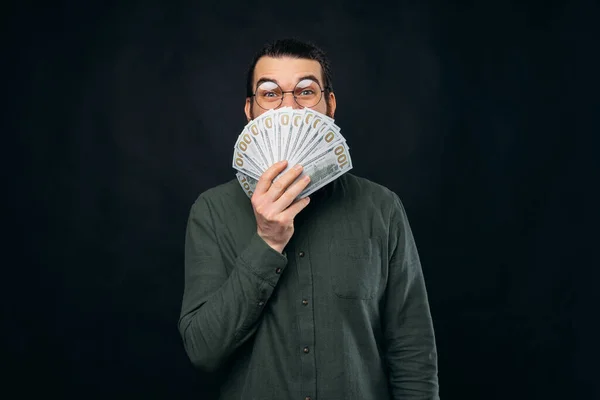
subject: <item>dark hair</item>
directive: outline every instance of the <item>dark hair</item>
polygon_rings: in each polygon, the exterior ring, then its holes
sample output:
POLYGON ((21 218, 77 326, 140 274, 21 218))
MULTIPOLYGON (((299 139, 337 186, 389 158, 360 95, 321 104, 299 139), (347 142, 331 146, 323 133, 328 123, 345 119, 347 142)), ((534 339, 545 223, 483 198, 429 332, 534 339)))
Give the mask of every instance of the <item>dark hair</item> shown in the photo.
POLYGON ((265 56, 275 58, 288 57, 306 59, 318 61, 322 68, 324 90, 326 95, 333 91, 330 64, 329 60, 324 51, 315 45, 309 42, 305 42, 291 38, 286 38, 267 43, 263 47, 255 56, 251 64, 247 74, 247 97, 251 97, 253 93, 253 78, 256 65, 260 58, 265 56))

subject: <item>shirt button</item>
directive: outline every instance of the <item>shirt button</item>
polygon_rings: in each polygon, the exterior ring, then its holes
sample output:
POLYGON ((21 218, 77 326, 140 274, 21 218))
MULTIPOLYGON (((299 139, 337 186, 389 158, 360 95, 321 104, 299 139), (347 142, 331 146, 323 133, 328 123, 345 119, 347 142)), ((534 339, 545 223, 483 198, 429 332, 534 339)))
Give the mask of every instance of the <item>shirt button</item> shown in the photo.
POLYGON ((299 257, 302 257, 300 258, 304 257, 305 253, 302 251, 301 251, 298 253, 299 257))
POLYGON ((262 306, 261 307, 266 303, 262 300, 261 299, 258 303, 258 306, 262 306))
POLYGON ((312 400, 311 397, 307 396, 306 398, 305 396, 305 400, 312 400))
POLYGON ((308 347, 304 347, 303 350, 304 353, 307 354, 309 353, 309 349, 308 347))
POLYGON ((275 270, 276 274, 280 274, 282 270, 281 268, 278 268, 275 270))
POLYGON ((302 300, 302 304, 306 306, 307 304, 308 306, 308 300, 304 299, 302 300))

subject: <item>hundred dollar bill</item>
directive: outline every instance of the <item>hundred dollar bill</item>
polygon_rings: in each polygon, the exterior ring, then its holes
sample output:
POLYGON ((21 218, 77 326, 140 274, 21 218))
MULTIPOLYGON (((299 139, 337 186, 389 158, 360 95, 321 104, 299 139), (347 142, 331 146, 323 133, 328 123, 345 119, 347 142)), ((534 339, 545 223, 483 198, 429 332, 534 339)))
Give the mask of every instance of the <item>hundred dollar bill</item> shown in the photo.
POLYGON ((258 123, 266 145, 266 153, 270 161, 270 165, 276 162, 277 154, 276 156, 275 139, 275 131, 276 113, 274 109, 270 109, 256 119, 258 123))
MULTIPOLYGON (((310 176, 311 181, 305 189, 298 195, 297 199, 302 199, 312 194, 326 185, 332 182, 344 174, 352 169, 352 162, 348 148, 345 142, 340 142, 337 146, 319 155, 310 161, 305 167, 303 172, 298 179, 305 175, 310 176)), ((250 199, 254 193, 258 179, 243 173, 237 171, 236 175, 241 187, 250 199)), ((280 177, 283 173, 277 176, 280 177)))
POLYGON ((254 173, 260 175, 260 172, 266 169, 268 165, 260 155, 260 145, 258 139, 260 139, 245 128, 242 133, 238 138, 235 145, 232 163, 233 168, 244 172, 249 171, 254 173))
POLYGON ((332 123, 324 123, 319 126, 317 131, 311 134, 311 138, 307 140, 306 144, 295 156, 293 163, 296 164, 301 163, 312 154, 316 154, 326 150, 340 142, 345 140, 341 134, 338 126, 332 123))
MULTIPOLYGON (((248 176, 258 179, 262 173, 255 169, 254 168, 235 165, 234 164, 234 168, 238 171, 248 176)), ((245 157, 241 154, 237 154, 238 158, 237 160, 238 162, 245 157)), ((235 154, 234 157, 236 157, 235 154)))
POLYGON ((295 164, 298 159, 298 153, 305 149, 305 147, 310 145, 311 141, 315 139, 315 135, 318 131, 324 122, 329 122, 333 121, 328 117, 311 109, 306 109, 303 119, 303 128, 299 135, 298 141, 295 148, 292 151, 289 163, 295 164))
POLYGON ((289 160, 293 154, 293 150, 297 143, 300 132, 303 126, 303 117, 306 109, 299 110, 294 110, 292 111, 290 132, 286 140, 284 152, 283 156, 283 160, 289 160))
POLYGON ((254 119, 247 124, 245 128, 252 136, 255 140, 257 144, 257 154, 260 158, 261 164, 266 168, 273 163, 272 160, 267 151, 270 146, 267 142, 266 136, 265 132, 261 129, 260 122, 254 119))
MULTIPOLYGON (((303 165, 303 172, 297 179, 307 175, 311 178, 310 183, 298 197, 298 199, 304 198, 337 178, 346 172, 352 169, 353 165, 350 156, 348 147, 345 141, 340 141, 336 145, 314 154, 313 154, 300 164, 303 165)), ((279 174, 274 180, 274 182, 294 166, 288 163, 286 169, 279 174)))
MULTIPOLYGON (((305 164, 303 173, 296 179, 298 180, 306 174, 312 179, 309 184, 299 195, 296 199, 301 199, 308 196, 338 178, 353 168, 347 144, 343 140, 335 146, 313 157, 305 164)), ((236 175, 240 184, 248 197, 251 197, 255 190, 258 179, 243 173, 237 171, 236 175)), ((283 175, 288 169, 277 176, 275 180, 283 175)))
POLYGON ((246 125, 237 139, 234 149, 232 165, 237 171, 236 175, 241 186, 250 197, 259 178, 273 163, 283 160, 288 160, 287 168, 273 180, 276 181, 294 165, 299 164, 304 166, 303 175, 311 176, 311 182, 299 196, 301 198, 306 197, 337 178, 352 168, 348 144, 333 119, 311 109, 294 109, 290 106, 267 111, 246 125))
POLYGON ((303 145, 307 132, 310 128, 311 124, 311 120, 313 119, 315 112, 310 109, 304 109, 303 111, 302 118, 299 125, 297 133, 295 133, 295 136, 289 150, 288 157, 288 161, 291 161, 299 148, 303 145))
POLYGON ((308 174, 311 179, 310 184, 299 194, 298 199, 301 199, 310 195, 316 191, 339 177, 353 168, 348 148, 344 140, 336 145, 317 155, 308 159, 304 165, 303 175, 308 174))
POLYGON ((246 194, 250 199, 255 191, 256 185, 258 182, 257 180, 244 174, 240 172, 237 172, 236 175, 238 181, 246 194))
POLYGON ((285 107, 280 109, 277 117, 276 142, 277 152, 277 158, 276 162, 282 161, 284 154, 284 146, 290 134, 291 122, 292 117, 291 113, 292 107, 285 107))

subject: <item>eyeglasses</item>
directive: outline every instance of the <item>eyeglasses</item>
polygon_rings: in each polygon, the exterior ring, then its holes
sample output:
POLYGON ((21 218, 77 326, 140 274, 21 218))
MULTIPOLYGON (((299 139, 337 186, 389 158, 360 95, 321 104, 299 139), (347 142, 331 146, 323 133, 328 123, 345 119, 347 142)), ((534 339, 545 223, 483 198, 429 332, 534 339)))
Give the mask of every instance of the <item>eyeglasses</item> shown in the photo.
POLYGON ((276 109, 282 104, 285 93, 292 93, 295 100, 298 105, 309 108, 315 106, 321 101, 323 90, 317 81, 310 79, 305 79, 298 82, 293 91, 283 91, 276 82, 269 81, 265 81, 259 84, 255 92, 252 96, 255 97, 257 104, 264 109, 276 109))

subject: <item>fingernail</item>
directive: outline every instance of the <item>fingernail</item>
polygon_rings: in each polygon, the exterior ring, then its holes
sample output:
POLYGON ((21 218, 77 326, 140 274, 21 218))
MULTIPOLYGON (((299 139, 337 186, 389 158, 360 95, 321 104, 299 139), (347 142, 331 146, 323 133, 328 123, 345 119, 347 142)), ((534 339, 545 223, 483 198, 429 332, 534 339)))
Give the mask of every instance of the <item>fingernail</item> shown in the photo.
POLYGON ((297 165, 293 168, 296 170, 301 170, 302 168, 302 166, 298 164, 299 165, 297 165))

